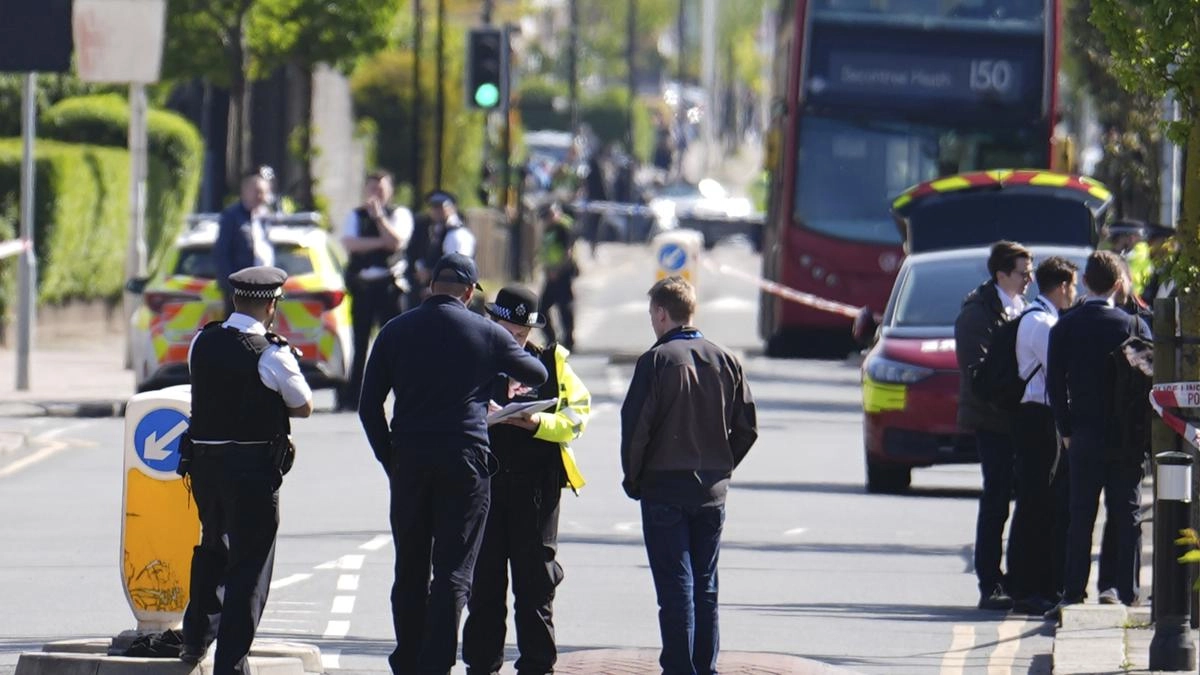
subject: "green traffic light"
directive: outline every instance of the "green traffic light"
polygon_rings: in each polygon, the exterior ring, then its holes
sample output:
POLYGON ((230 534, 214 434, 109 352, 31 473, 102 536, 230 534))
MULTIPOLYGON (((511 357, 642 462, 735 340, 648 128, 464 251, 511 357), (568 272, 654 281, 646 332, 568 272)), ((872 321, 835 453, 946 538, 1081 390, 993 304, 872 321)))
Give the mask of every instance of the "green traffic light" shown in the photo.
POLYGON ((475 103, 482 108, 490 108, 496 106, 499 101, 500 95, 499 88, 495 85, 490 83, 486 83, 479 86, 476 90, 474 96, 475 103))

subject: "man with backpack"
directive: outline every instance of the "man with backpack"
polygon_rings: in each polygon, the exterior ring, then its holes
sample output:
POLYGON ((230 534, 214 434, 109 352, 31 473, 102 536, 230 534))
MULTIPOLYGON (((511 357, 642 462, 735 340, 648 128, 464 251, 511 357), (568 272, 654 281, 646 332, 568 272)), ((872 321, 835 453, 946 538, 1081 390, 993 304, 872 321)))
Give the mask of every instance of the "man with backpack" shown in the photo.
POLYGON ((1112 299, 1123 276, 1123 262, 1111 251, 1097 251, 1088 256, 1083 278, 1090 295, 1082 304, 1061 318, 1051 331, 1047 367, 1047 391, 1059 435, 1062 439, 1069 485, 1069 522, 1061 603, 1047 613, 1047 618, 1060 618, 1062 606, 1083 602, 1090 570, 1092 539, 1100 492, 1104 490, 1106 519, 1113 521, 1115 553, 1109 553, 1117 569, 1109 576, 1116 584, 1115 589, 1101 589, 1101 599, 1131 604, 1137 600, 1134 585, 1136 553, 1140 546, 1140 530, 1137 520, 1146 447, 1131 447, 1114 436, 1112 428, 1113 417, 1134 416, 1145 402, 1119 400, 1126 389, 1113 385, 1114 359, 1120 358, 1121 348, 1132 337, 1149 341, 1149 331, 1142 320, 1116 307, 1112 299))
POLYGON ((1009 589, 1014 599, 1014 611, 1039 617, 1055 605, 1055 595, 1061 587, 1066 522, 1065 513, 1059 515, 1057 493, 1065 494, 1065 472, 1054 470, 1059 448, 1053 417, 1046 391, 1046 381, 1049 335, 1061 312, 1074 304, 1076 296, 1077 266, 1067 259, 1056 256, 1042 261, 1034 272, 1040 294, 1015 322, 1014 368, 1024 387, 1012 415, 1016 495, 1009 540, 1009 589))
POLYGON ((955 324, 956 355, 961 377, 957 424, 963 432, 974 434, 981 463, 983 482, 976 527, 974 562, 980 590, 979 609, 1007 610, 1012 608, 1013 602, 1004 585, 1004 577, 1000 568, 1003 532, 1008 516, 1013 487, 1013 452, 1009 415, 977 396, 972 385, 972 376, 984 359, 996 329, 1019 315, 1024 308, 1023 294, 1032 278, 1032 253, 1016 242, 1000 241, 992 246, 987 263, 990 279, 967 295, 955 324))

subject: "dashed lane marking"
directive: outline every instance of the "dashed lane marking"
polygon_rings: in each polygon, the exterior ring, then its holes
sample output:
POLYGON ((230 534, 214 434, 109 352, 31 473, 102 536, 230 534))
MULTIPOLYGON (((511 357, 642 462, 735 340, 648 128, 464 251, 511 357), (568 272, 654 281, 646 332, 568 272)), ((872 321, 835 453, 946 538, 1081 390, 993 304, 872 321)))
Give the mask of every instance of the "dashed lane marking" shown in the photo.
POLYGON ((963 675, 968 654, 974 646, 976 637, 974 626, 966 625, 954 625, 953 630, 953 637, 950 647, 943 656, 940 671, 940 675, 963 675))
POLYGON ((357 591, 359 584, 359 576, 357 575, 344 574, 339 576, 337 583, 337 591, 357 591))
POLYGON ((362 550, 373 551, 377 551, 383 548, 392 542, 392 539, 390 535, 378 535, 371 540, 357 547, 362 550))
POLYGON ((807 531, 807 528, 801 527, 790 529, 782 533, 786 536, 791 536, 798 535, 802 534, 807 531))
POLYGON ((327 623, 326 629, 323 635, 324 639, 340 639, 346 637, 349 632, 351 622, 343 620, 332 620, 327 623))
POLYGON ((351 595, 334 596, 331 612, 333 614, 352 614, 355 603, 355 596, 351 595))
POLYGON ((272 590, 289 586, 306 580, 312 577, 312 573, 297 573, 278 580, 272 581, 269 586, 272 590))
POLYGON ((365 555, 351 554, 341 556, 337 560, 329 561, 318 565, 314 568, 320 570, 335 569, 357 570, 361 568, 365 559, 365 555))
POLYGON ((322 665, 324 669, 340 669, 340 650, 327 650, 322 651, 321 655, 322 665))

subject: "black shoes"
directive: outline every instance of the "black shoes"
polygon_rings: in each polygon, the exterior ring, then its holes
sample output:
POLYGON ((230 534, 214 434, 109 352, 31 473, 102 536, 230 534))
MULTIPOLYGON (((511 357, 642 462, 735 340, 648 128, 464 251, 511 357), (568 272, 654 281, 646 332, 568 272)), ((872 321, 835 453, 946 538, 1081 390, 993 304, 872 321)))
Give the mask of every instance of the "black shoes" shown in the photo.
POLYGON ((1006 611, 1012 609, 1014 605, 1013 599, 1008 595, 1000 584, 996 584, 990 593, 982 594, 978 604, 978 608, 984 610, 989 610, 1006 611))
POLYGON ((1014 613, 1030 616, 1044 617, 1046 613, 1055 607, 1056 603, 1048 599, 1037 596, 1032 596, 1013 601, 1013 609, 1014 613))
POLYGON ((185 645, 180 649, 179 660, 190 665, 195 665, 204 659, 207 652, 207 648, 192 647, 185 645))

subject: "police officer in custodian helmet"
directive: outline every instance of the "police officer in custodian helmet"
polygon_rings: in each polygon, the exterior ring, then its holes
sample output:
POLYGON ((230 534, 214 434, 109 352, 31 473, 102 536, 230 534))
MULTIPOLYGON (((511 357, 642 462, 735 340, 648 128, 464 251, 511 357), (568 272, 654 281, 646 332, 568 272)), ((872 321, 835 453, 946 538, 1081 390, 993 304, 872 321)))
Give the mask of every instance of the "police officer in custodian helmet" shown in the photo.
POLYGON ((217 675, 249 673, 248 654, 268 596, 278 525, 278 490, 291 461, 289 417, 308 417, 313 410, 312 393, 286 340, 269 332, 287 274, 281 269, 261 266, 247 268, 229 275, 234 311, 224 323, 210 322, 194 337, 188 357, 193 397, 189 429, 191 460, 187 467, 202 528, 201 543, 194 550, 191 568, 190 597, 183 621, 183 645, 179 659, 191 664, 200 661, 215 638, 218 643, 213 668, 217 675))

